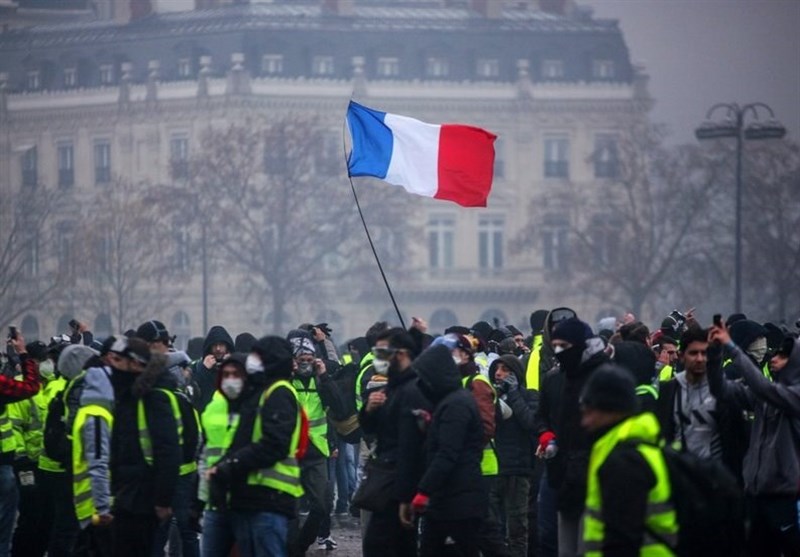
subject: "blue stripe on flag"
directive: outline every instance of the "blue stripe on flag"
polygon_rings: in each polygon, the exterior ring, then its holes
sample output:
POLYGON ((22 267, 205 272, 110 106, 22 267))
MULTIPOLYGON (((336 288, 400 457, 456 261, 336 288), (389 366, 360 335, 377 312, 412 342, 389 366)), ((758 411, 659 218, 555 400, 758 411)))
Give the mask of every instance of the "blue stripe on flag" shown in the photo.
POLYGON ((347 119, 352 139, 352 149, 348 159, 348 170, 349 176, 372 176, 382 179, 386 177, 391 159, 393 147, 393 136, 391 130, 383 123, 386 113, 367 108, 350 100, 347 112, 347 119))

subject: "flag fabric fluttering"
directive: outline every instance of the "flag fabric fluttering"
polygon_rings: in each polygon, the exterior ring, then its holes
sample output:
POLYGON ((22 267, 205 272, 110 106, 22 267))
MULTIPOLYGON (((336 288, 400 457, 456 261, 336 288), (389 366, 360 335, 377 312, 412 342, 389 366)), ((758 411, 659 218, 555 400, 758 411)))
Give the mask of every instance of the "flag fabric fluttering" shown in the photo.
POLYGON ((480 128, 457 124, 434 125, 407 117, 378 111, 351 101, 347 113, 347 120, 352 140, 352 149, 348 159, 348 176, 371 176, 402 187, 414 194, 452 201, 466 207, 485 207, 492 184, 494 160, 494 142, 497 136, 480 128))

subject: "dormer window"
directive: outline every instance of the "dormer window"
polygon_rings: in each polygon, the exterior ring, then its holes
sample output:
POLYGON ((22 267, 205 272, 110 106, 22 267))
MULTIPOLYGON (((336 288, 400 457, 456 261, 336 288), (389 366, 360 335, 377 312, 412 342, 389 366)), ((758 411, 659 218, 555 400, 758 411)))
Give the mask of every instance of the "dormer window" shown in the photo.
POLYGON ((28 90, 38 90, 41 86, 41 82, 40 73, 38 70, 28 71, 27 77, 27 81, 26 85, 28 90))
POLYGON ((312 75, 325 76, 333 75, 334 71, 334 60, 332 56, 314 56, 312 63, 312 75))
POLYGON ((541 73, 541 78, 548 80, 559 79, 564 77, 564 64, 562 60, 552 59, 542 60, 541 73))
POLYGON ((499 59, 479 58, 476 65, 476 72, 479 78, 495 78, 499 76, 499 59))
POLYGON ((103 85, 109 85, 113 83, 114 75, 113 68, 113 64, 104 64, 100 66, 99 71, 100 83, 103 85))
POLYGON ((262 56, 261 67, 262 74, 267 75, 277 75, 283 73, 283 56, 278 54, 266 54, 262 56))
POLYGON ((182 58, 178 60, 178 78, 185 79, 191 77, 191 60, 188 58, 182 58))
POLYGON ((399 59, 395 57, 380 57, 377 61, 377 74, 381 77, 395 77, 399 75, 399 59))
POLYGON ((77 69, 73 67, 64 69, 63 77, 64 87, 70 88, 77 86, 77 69))
POLYGON ((449 61, 443 57, 428 57, 426 65, 426 74, 430 77, 446 77, 449 73, 449 61))
POLYGON ((593 77, 596 79, 612 79, 615 75, 615 71, 614 62, 611 60, 594 60, 592 70, 593 77))

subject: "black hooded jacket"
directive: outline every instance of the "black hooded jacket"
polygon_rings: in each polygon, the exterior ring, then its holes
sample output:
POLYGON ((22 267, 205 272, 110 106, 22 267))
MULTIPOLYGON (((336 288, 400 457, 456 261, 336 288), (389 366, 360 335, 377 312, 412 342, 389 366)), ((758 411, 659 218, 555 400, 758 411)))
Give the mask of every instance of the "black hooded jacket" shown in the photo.
POLYGON ((519 383, 519 388, 504 395, 500 398, 512 409, 513 413, 509 418, 504 420, 499 407, 496 412, 495 448, 498 459, 499 474, 503 476, 508 475, 529 476, 533 470, 533 455, 535 451, 535 447, 532 442, 536 423, 535 414, 538 403, 538 392, 526 389, 525 374, 520 360, 512 355, 504 355, 493 361, 489 368, 489 378, 492 383, 496 385, 495 373, 500 362, 513 372, 519 383))
POLYGON ((198 386, 200 391, 195 401, 199 412, 202 412, 211 400, 216 389, 218 366, 214 366, 211 370, 206 369, 203 363, 204 357, 211 353, 213 345, 217 343, 223 343, 227 345, 229 354, 234 351, 234 342, 232 338, 225 328, 221 326, 212 326, 209 330, 204 342, 203 349, 203 355, 194 365, 192 371, 192 377, 198 386))
POLYGON ((461 386, 461 376, 447 347, 439 345, 424 351, 414 364, 419 376, 419 385, 424 394, 435 403, 435 409, 427 438, 427 467, 419 485, 419 491, 431 497, 427 515, 433 520, 461 520, 484 517, 488 506, 488 494, 482 479, 480 465, 483 448, 483 437, 482 424, 477 405, 472 394, 461 386))
MULTIPOLYGON (((656 357, 653 351, 647 346, 639 342, 629 341, 624 341, 614 345, 614 361, 631 373, 637 386, 654 386, 656 357)), ((658 404, 658 398, 653 396, 652 392, 637 392, 641 412, 657 412, 658 404)))
POLYGON ((178 425, 175 419, 169 397, 160 388, 175 392, 177 386, 174 377, 166 368, 166 358, 155 353, 143 372, 138 374, 113 370, 112 381, 115 396, 114 425, 112 429, 110 470, 114 509, 137 515, 153 515, 155 506, 170 508, 179 475, 179 467, 184 460, 178 436, 178 425), (147 426, 152 445, 153 463, 150 467, 144 459, 138 427, 137 412, 139 400, 143 401, 147 426))

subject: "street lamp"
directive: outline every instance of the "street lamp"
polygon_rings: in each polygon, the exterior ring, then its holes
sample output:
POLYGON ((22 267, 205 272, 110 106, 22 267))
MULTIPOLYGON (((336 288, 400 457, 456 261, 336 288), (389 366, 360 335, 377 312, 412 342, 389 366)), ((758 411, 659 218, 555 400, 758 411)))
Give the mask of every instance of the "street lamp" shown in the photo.
POLYGON ((712 106, 706 114, 706 120, 694 131, 698 140, 705 140, 732 137, 736 138, 736 193, 735 228, 735 313, 741 313, 742 234, 741 224, 742 206, 742 149, 744 140, 775 139, 783 138, 786 133, 785 127, 775 120, 773 111, 767 104, 756 102, 740 106, 735 103, 719 103, 712 106), (711 120, 712 114, 719 109, 725 110, 726 118, 720 121, 711 120), (759 120, 758 108, 766 110, 769 114, 769 119, 764 121, 759 120), (745 117, 749 112, 753 117, 753 121, 745 127, 745 117))

